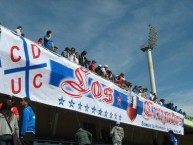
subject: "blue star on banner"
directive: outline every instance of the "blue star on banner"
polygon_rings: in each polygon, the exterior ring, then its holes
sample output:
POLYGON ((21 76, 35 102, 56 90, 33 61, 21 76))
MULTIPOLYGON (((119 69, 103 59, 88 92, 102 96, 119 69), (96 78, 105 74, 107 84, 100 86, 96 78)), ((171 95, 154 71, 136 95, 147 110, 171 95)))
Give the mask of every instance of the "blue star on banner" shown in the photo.
POLYGON ((82 106, 81 101, 78 105, 78 109, 81 110, 82 106))
POLYGON ((96 110, 95 106, 92 108, 92 112, 94 115, 96 110))
POLYGON ((63 95, 61 98, 58 98, 59 104, 60 105, 62 105, 63 107, 65 100, 63 99, 63 95))
POLYGON ((122 116, 120 114, 119 119, 120 120, 121 120, 122 116))
POLYGON ((106 114, 103 116, 107 117, 108 116, 108 112, 107 111, 103 112, 106 114))
POLYGON ((101 107, 98 111, 98 115, 101 115, 103 111, 102 111, 101 107))
POLYGON ((113 115, 113 114, 111 111, 110 116, 111 119, 113 115))
POLYGON ((114 117, 115 115, 115 119, 117 119, 117 114, 115 112, 114 117))
POLYGON ((69 105, 71 106, 68 106, 74 108, 74 106, 75 102, 73 102, 72 98, 70 102, 69 100, 69 105))
POLYGON ((85 107, 85 111, 88 112, 89 108, 88 103, 85 107))

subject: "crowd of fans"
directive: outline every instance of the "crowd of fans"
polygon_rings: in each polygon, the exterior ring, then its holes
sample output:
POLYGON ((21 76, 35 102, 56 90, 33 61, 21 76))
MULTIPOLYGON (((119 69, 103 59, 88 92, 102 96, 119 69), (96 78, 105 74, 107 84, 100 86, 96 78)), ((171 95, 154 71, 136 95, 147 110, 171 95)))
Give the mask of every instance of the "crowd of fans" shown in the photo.
POLYGON ((83 50, 79 56, 79 54, 76 50, 75 48, 71 48, 67 47, 62 51, 61 56, 62 56, 71 61, 88 69, 93 73, 98 75, 116 84, 120 87, 127 90, 131 89, 131 83, 126 80, 123 73, 121 73, 118 75, 114 75, 112 71, 109 69, 108 65, 103 65, 103 67, 100 63, 97 67, 96 65, 96 61, 95 60, 91 60, 87 59, 87 51, 83 50))
POLYGON ((134 86, 132 90, 133 92, 146 99, 148 99, 154 102, 155 103, 167 108, 174 111, 179 113, 186 117, 186 113, 182 111, 182 108, 178 109, 179 108, 175 105, 174 107, 174 104, 170 102, 169 103, 165 103, 165 99, 158 99, 157 95, 155 95, 157 94, 151 91, 150 92, 149 97, 147 93, 148 89, 144 87, 140 86, 134 86))
POLYGON ((20 100, 20 104, 22 108, 23 112, 19 112, 17 105, 15 103, 16 98, 13 96, 4 96, 7 97, 3 100, 2 104, 0 101, 0 145, 33 145, 33 141, 35 137, 35 132, 36 116, 34 107, 31 105, 30 100, 28 97, 22 98, 20 100))
MULTIPOLYGON (((71 48, 67 47, 61 52, 61 56, 62 56, 71 61, 88 69, 93 73, 98 75, 105 79, 106 79, 114 83, 119 86, 119 87, 128 91, 132 91, 142 97, 146 99, 148 99, 160 105, 179 113, 185 116, 186 117, 187 116, 185 112, 184 113, 180 107, 180 109, 172 103, 165 103, 165 100, 163 99, 158 99, 157 94, 151 91, 150 92, 149 96, 148 94, 148 90, 146 87, 140 86, 135 85, 137 86, 132 87, 132 83, 126 80, 124 73, 120 73, 119 75, 115 75, 106 64, 104 65, 98 64, 100 65, 96 66, 96 61, 87 59, 87 51, 85 50, 80 53, 73 47, 71 48)), ((48 30, 46 34, 43 38, 39 38, 37 42, 36 43, 41 46, 45 48, 54 52, 58 49, 58 47, 54 45, 54 43, 52 39, 52 31, 48 30)), ((18 26, 15 32, 19 35, 21 36, 25 36, 22 32, 22 27, 20 26, 18 26)))

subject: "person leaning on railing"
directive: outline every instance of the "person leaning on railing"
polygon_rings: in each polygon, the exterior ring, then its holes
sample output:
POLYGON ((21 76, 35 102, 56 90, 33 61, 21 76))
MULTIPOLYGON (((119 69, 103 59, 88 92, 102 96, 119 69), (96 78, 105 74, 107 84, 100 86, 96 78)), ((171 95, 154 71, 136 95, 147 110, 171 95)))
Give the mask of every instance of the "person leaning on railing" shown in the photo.
POLYGON ((54 51, 57 49, 56 45, 55 47, 52 39, 52 31, 48 30, 45 36, 44 37, 44 47, 50 50, 54 51))

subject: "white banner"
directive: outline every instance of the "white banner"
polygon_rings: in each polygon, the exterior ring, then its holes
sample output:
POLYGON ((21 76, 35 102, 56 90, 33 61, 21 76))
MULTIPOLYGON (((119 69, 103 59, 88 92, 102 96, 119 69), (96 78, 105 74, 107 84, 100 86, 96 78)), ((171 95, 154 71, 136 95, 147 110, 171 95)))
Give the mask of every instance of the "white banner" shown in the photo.
POLYGON ((111 120, 123 122, 124 123, 157 130, 164 131, 172 130, 178 134, 184 134, 184 120, 183 116, 166 108, 140 97, 133 93, 125 91, 109 81, 102 78, 92 73, 88 70, 62 57, 56 55, 43 48, 31 41, 25 38, 16 35, 9 30, 1 26, 0 43, 0 92, 3 93, 13 95, 19 97, 30 97, 31 100, 50 105, 72 110, 103 118, 111 120))

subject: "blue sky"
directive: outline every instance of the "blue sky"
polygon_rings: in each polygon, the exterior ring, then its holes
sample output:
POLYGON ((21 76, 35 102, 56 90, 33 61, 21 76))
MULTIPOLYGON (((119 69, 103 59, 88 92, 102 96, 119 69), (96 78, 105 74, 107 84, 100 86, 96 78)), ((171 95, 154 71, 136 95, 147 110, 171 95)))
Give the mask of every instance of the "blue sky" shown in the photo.
POLYGON ((17 1, 13 0, 0 0, 0 22, 6 27, 14 31, 18 25, 22 25, 25 36, 33 41, 37 41, 38 38, 45 35, 47 30, 52 30, 53 34, 53 38, 55 45, 59 47, 58 54, 66 47, 75 47, 78 51, 87 50, 88 53, 87 58, 97 60, 97 64, 108 64, 109 68, 116 74, 123 72, 128 80, 134 85, 140 85, 145 86, 150 90, 150 85, 147 58, 146 54, 140 50, 141 46, 147 43, 148 37, 148 25, 151 24, 157 29, 158 37, 157 47, 152 51, 157 93, 159 98, 164 98, 167 103, 172 102, 188 114, 193 116, 193 55, 193 42, 192 38, 193 32, 193 0, 188 0, 184 1, 180 0, 96 0, 32 0, 34 1, 21 0, 17 1))

